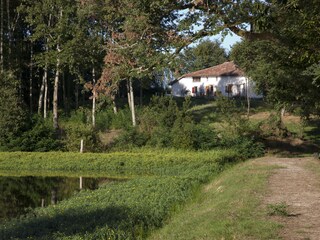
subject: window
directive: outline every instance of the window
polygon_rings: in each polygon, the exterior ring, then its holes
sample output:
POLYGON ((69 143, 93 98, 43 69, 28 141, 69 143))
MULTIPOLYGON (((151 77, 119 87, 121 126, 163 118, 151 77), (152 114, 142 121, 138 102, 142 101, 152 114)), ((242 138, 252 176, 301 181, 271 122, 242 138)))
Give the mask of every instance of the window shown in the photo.
POLYGON ((201 82, 201 77, 193 77, 193 82, 201 82))
POLYGON ((192 93, 196 93, 195 94, 198 92, 198 88, 196 87, 192 87, 192 93))
POLYGON ((225 86, 225 92, 228 93, 232 93, 232 90, 233 84, 229 84, 225 86))

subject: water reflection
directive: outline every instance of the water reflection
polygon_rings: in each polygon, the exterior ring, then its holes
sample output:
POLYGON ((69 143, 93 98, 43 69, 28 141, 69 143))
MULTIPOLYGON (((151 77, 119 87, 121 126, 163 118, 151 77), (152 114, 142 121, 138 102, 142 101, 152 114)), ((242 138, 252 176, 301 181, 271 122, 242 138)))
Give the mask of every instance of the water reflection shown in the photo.
MULTIPOLYGON (((38 207, 43 207, 54 204, 73 195, 75 191, 79 191, 79 178, 49 177, 33 177, 0 177, 0 222, 4 219, 12 218, 27 213, 30 209, 38 207)), ((93 190, 98 188, 99 184, 103 182, 112 181, 105 178, 82 178, 82 189, 89 189, 93 190)))

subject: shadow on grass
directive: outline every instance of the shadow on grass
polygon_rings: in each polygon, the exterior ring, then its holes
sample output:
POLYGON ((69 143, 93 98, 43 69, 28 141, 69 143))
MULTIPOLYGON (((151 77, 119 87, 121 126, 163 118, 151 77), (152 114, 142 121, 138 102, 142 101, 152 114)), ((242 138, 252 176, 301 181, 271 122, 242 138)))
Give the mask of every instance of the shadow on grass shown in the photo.
POLYGON ((54 217, 46 216, 36 217, 28 219, 23 219, 8 227, 0 232, 0 240, 11 239, 57 239, 58 236, 63 237, 71 237, 77 235, 93 234, 99 228, 105 227, 104 234, 111 233, 115 236, 124 235, 134 238, 140 237, 135 235, 135 229, 143 225, 143 216, 138 214, 134 215, 129 208, 116 206, 99 210, 95 209, 94 211, 86 211, 86 209, 77 208, 69 210, 63 213, 52 216, 54 217))
POLYGON ((192 116, 195 121, 199 123, 200 122, 205 118, 206 121, 213 122, 219 120, 219 117, 216 112, 216 106, 212 104, 207 104, 200 108, 193 110, 192 111, 192 116))
POLYGON ((318 144, 320 144, 320 119, 312 119, 314 120, 310 120, 308 123, 309 126, 305 129, 305 132, 306 138, 311 140, 317 143, 318 144))
POLYGON ((320 151, 320 146, 310 141, 304 141, 292 139, 266 139, 264 140, 264 144, 266 147, 267 151, 271 153, 276 155, 290 157, 290 156, 295 157, 308 155, 313 154, 320 151))

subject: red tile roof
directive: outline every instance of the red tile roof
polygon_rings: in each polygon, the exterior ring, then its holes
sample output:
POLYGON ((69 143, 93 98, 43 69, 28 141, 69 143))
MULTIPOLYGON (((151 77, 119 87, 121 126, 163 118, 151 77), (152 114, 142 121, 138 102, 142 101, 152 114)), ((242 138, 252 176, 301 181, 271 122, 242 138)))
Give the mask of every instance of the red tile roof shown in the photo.
POLYGON ((178 79, 181 79, 185 77, 201 77, 220 76, 244 76, 244 72, 232 61, 230 62, 226 62, 222 64, 208 68, 189 73, 182 76, 178 79))

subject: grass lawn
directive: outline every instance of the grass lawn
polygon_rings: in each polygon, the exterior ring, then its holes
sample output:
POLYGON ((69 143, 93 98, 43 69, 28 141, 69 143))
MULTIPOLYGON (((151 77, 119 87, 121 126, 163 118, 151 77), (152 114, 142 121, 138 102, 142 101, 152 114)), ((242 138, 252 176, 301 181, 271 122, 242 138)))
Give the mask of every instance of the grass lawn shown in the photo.
POLYGON ((167 222, 165 227, 151 235, 148 239, 156 240, 161 239, 167 240, 210 239, 277 239, 277 232, 281 226, 267 219, 267 210, 261 208, 261 197, 264 193, 267 182, 267 178, 271 173, 274 168, 259 165, 250 161, 245 163, 237 165, 222 173, 219 177, 203 187, 196 201, 189 205, 182 211, 173 217, 167 222))

